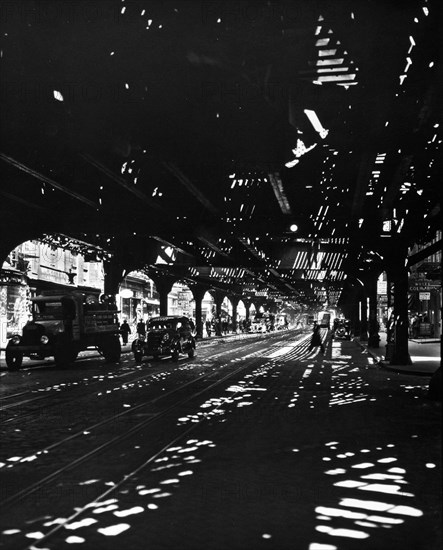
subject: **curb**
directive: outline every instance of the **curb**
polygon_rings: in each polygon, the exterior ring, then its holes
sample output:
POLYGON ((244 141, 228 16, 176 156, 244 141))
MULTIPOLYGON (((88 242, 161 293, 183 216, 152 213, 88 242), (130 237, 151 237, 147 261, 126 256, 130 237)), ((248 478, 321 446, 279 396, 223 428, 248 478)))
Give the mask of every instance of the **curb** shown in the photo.
POLYGON ((380 367, 387 371, 396 372, 402 374, 418 376, 423 376, 432 377, 434 373, 428 372, 409 370, 402 369, 400 365, 397 369, 395 365, 391 365, 387 364, 380 360, 378 363, 380 367))
POLYGON ((432 377, 434 373, 432 372, 428 372, 409 370, 405 370, 405 367, 397 366, 386 363, 384 359, 381 359, 375 354, 367 347, 362 344, 359 340, 355 339, 353 340, 373 358, 379 367, 387 371, 394 372, 402 374, 418 376, 423 376, 432 377))

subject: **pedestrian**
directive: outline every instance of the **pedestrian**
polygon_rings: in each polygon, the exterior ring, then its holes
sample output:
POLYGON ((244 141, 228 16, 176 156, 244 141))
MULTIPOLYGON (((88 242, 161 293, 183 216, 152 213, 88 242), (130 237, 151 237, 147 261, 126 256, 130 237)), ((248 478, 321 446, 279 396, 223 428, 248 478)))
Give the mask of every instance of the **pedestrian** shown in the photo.
POLYGON ((313 331, 309 348, 309 351, 312 351, 313 348, 316 347, 320 346, 321 352, 323 355, 325 351, 324 346, 322 342, 320 332, 320 328, 317 323, 318 322, 314 322, 314 324, 313 331))
POLYGON ((142 336, 146 335, 146 327, 145 323, 141 318, 137 324, 137 328, 136 326, 137 333, 140 337, 141 334, 142 336))
POLYGON ((128 336, 131 332, 131 331, 126 319, 125 319, 121 325, 120 328, 120 333, 122 337, 123 344, 127 344, 128 342, 128 336))

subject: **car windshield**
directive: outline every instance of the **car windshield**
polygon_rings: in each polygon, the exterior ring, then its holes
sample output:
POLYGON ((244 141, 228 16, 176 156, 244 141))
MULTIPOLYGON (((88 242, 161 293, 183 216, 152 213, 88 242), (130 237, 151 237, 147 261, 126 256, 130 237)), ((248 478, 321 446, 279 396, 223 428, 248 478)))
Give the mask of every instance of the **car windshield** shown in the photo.
POLYGON ((61 302, 33 302, 33 313, 34 319, 39 320, 43 320, 62 319, 63 317, 62 306, 61 302))
POLYGON ((174 328, 174 322, 172 321, 151 321, 149 324, 149 329, 153 330, 166 329, 170 329, 174 328))

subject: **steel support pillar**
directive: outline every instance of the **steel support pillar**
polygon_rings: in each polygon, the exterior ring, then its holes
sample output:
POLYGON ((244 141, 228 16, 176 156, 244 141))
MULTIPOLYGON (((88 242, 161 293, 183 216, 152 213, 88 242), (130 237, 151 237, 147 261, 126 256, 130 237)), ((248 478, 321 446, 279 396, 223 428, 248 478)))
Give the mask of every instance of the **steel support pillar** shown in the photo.
POLYGON ((206 288, 199 285, 196 285, 190 288, 193 295, 195 302, 195 309, 196 329, 197 337, 201 339, 203 336, 203 331, 202 308, 202 301, 206 292, 206 288))
POLYGON ((390 361, 390 365, 407 365, 412 364, 408 349, 409 326, 408 313, 408 271, 405 262, 407 255, 406 250, 404 256, 398 256, 391 264, 388 270, 389 275, 394 284, 394 343, 392 355, 390 361))
POLYGON ((157 290, 159 294, 160 302, 160 315, 164 316, 168 315, 168 296, 171 290, 173 285, 176 281, 176 279, 172 277, 165 275, 166 276, 158 275, 151 276, 151 278, 154 282, 157 290))
POLYGON ((368 342, 368 326, 367 303, 367 295, 366 288, 363 287, 361 290, 360 307, 360 341, 364 342, 368 342))
POLYGON ((369 334, 368 341, 368 347, 375 348, 379 348, 380 338, 379 334, 379 330, 380 326, 377 317, 377 277, 375 273, 374 273, 367 279, 366 283, 367 291, 369 298, 369 315, 368 330, 369 334))

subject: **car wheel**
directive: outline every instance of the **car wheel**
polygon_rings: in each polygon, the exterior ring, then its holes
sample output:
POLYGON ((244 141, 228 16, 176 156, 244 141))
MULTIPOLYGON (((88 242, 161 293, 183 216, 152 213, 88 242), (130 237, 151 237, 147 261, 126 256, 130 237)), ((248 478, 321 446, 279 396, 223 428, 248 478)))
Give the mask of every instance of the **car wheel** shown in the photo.
POLYGON ((23 358, 23 353, 12 349, 11 349, 6 348, 6 361, 7 367, 9 371, 15 371, 19 370, 22 364, 23 358))

